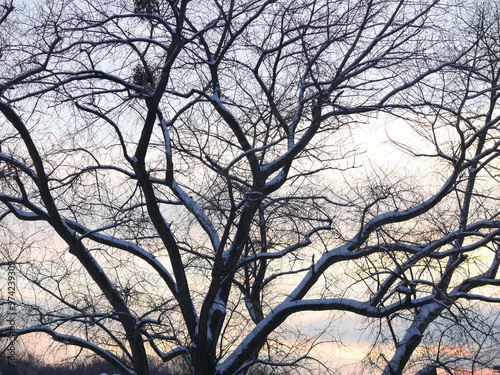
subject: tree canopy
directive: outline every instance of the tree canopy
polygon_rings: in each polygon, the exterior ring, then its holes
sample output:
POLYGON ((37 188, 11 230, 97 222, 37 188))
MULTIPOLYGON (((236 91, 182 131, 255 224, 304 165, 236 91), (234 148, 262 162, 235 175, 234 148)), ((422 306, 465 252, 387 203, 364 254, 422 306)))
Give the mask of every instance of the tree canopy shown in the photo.
MULTIPOLYGON (((0 332, 6 346, 31 335, 76 348, 72 357, 99 356, 123 374, 149 375, 156 360, 167 364, 182 359, 187 373, 225 375, 307 370, 314 373, 314 346, 323 338, 307 328, 294 336, 290 321, 297 315, 315 311, 331 311, 331 323, 344 321, 344 313, 362 317, 373 333, 373 345, 358 373, 395 374, 492 367, 499 336, 497 321, 500 215, 498 190, 500 34, 499 1, 327 0, 127 0, 119 1, 59 0, 4 3, 0 20, 0 218, 2 265, 2 307, 5 315, 0 332), (386 157, 366 152, 368 143, 385 145, 386 157)), ((329 338, 341 342, 342 333, 328 329, 329 338)), ((323 362, 320 372, 341 372, 323 362)))

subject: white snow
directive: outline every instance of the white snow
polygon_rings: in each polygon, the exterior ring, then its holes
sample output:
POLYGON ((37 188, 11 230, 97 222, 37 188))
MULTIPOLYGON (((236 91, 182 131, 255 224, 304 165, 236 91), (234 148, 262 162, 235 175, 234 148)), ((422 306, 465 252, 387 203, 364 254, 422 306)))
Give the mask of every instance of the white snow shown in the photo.
POLYGON ((213 246, 216 249, 218 249, 220 242, 219 236, 212 223, 201 207, 174 181, 173 182, 171 188, 179 199, 184 203, 186 207, 195 217, 204 230, 209 236, 213 246))

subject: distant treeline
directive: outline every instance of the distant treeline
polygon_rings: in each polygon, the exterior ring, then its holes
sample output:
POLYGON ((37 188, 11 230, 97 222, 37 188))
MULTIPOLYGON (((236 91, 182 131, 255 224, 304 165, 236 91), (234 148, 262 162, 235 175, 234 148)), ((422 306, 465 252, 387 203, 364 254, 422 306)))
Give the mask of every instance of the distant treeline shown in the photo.
MULTIPOLYGON (((105 373, 108 375, 121 374, 118 370, 110 366, 107 362, 99 360, 93 360, 84 364, 47 364, 33 363, 27 360, 23 360, 16 362, 16 366, 11 366, 3 356, 0 360, 1 375, 98 375, 105 373)), ((164 364, 159 363, 151 367, 151 375, 183 375, 188 373, 183 365, 179 364, 167 366, 164 364)))

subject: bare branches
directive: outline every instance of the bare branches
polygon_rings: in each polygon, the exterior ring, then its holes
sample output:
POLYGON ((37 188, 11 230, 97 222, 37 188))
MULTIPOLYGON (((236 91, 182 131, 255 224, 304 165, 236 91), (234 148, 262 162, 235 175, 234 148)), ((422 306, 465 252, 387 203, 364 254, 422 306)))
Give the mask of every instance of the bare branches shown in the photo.
MULTIPOLYGON (((330 311, 361 316, 379 326, 372 353, 382 353, 373 363, 387 374, 409 372, 420 344, 450 310, 474 308, 473 303, 497 304, 500 230, 497 157, 499 150, 497 21, 486 17, 473 23, 448 2, 389 0, 363 1, 169 1, 146 0, 104 4, 56 1, 39 7, 35 19, 6 3, 0 16, 0 48, 10 53, 0 69, 2 127, 0 131, 0 230, 11 231, 11 244, 0 244, 18 263, 23 285, 31 294, 21 306, 37 312, 37 319, 27 316, 26 329, 15 330, 18 336, 42 334, 100 356, 124 373, 149 375, 151 355, 166 363, 182 358, 192 374, 245 374, 263 366, 275 369, 306 367, 317 353, 314 339, 286 354, 280 348, 278 331, 300 313, 330 311), (16 15, 23 33, 11 33, 4 27, 16 15), (33 250, 20 251, 24 236, 33 236, 33 250), (388 152, 384 158, 370 152, 371 144, 388 152)), ((418 368, 442 366, 437 360, 418 368)), ((1 327, 0 336, 7 337, 9 327, 1 327)))

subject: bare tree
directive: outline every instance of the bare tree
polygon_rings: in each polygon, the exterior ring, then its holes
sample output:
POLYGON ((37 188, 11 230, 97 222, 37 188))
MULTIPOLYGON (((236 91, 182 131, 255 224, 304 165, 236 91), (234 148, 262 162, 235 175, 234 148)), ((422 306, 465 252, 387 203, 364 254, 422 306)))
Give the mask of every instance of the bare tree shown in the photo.
MULTIPOLYGON (((400 374, 432 323, 442 327, 443 321, 437 318, 447 315, 451 326, 445 324, 445 329, 457 332, 456 327, 465 326, 472 332, 468 338, 467 329, 462 330, 459 341, 465 347, 470 339, 475 343, 477 351, 472 350, 466 355, 454 355, 451 361, 463 366, 464 359, 471 361, 474 370, 477 358, 484 349, 481 343, 487 340, 496 341, 496 319, 493 324, 486 319, 467 318, 466 306, 471 302, 480 311, 482 302, 498 302, 494 290, 485 286, 498 284, 497 278, 499 254, 494 230, 485 232, 474 227, 496 220, 497 212, 491 209, 497 200, 496 181, 496 163, 490 163, 496 158, 498 143, 497 125, 499 120, 497 112, 499 68, 498 34, 500 30, 497 17, 499 3, 476 4, 461 17, 464 22, 459 39, 451 49, 463 49, 463 40, 473 47, 460 61, 453 71, 442 73, 451 75, 446 82, 450 91, 437 103, 432 103, 426 116, 427 126, 418 118, 415 125, 421 133, 425 131, 435 148, 434 157, 454 161, 464 156, 463 168, 454 184, 453 194, 443 199, 446 211, 439 210, 426 221, 426 232, 443 232, 438 241, 434 236, 427 246, 438 246, 437 262, 431 266, 428 259, 424 260, 428 267, 414 267, 427 256, 423 253, 404 259, 399 258, 395 266, 400 269, 382 282, 401 285, 408 297, 417 296, 420 288, 430 288, 435 297, 433 303, 402 315, 397 313, 387 318, 387 323, 393 339, 395 351, 385 367, 384 374, 400 374), (456 134, 450 145, 445 146, 442 138, 444 128, 452 129, 456 134), (390 325, 404 327, 398 336, 390 325), (483 331, 480 341, 474 337, 483 331), (443 250, 441 240, 446 241, 447 245, 443 250), (479 324, 488 328, 479 330, 479 324)), ((439 352, 431 368, 445 368, 450 374, 450 366, 440 360, 447 354, 439 352)), ((494 364, 490 353, 488 365, 491 369, 494 364)), ((379 288, 382 298, 387 286, 379 288)))
MULTIPOLYGON (((167 363, 181 357, 192 374, 240 374, 259 367, 296 368, 312 357, 315 339, 307 346, 293 344, 285 324, 296 314, 311 311, 338 311, 358 314, 384 326, 395 344, 384 366, 384 374, 402 374, 431 323, 462 301, 500 302, 494 293, 497 283, 499 221, 496 162, 498 154, 497 73, 494 46, 482 41, 497 41, 486 27, 467 41, 452 32, 459 20, 450 3, 437 1, 378 0, 374 1, 281 1, 139 0, 122 2, 53 0, 13 10, 3 28, 0 110, 4 116, 0 136, 1 227, 11 232, 23 251, 17 259, 20 288, 19 309, 26 308, 25 327, 16 327, 14 335, 43 334, 62 344, 102 357, 124 374, 149 374, 151 355, 167 363), (418 181, 377 168, 368 181, 353 177, 360 157, 356 135, 360 128, 392 119, 411 125, 432 150, 399 145, 414 157, 433 161, 432 184, 420 187, 418 181), (20 245, 30 238, 30 249, 20 245)), ((0 329, 0 336, 11 336, 12 326, 0 329)))

